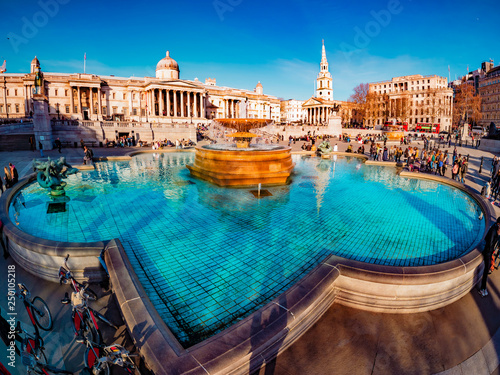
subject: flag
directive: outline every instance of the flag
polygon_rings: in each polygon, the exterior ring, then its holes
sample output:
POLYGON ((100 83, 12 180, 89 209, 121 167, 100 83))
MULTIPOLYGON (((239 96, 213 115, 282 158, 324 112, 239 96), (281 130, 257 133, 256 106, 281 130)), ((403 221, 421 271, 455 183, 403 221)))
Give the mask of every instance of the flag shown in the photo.
POLYGON ((84 60, 86 60, 86 53, 84 53, 84 60))
POLYGON ((5 59, 1 67, 0 68, 0 73, 2 73, 6 72, 6 61, 5 59))

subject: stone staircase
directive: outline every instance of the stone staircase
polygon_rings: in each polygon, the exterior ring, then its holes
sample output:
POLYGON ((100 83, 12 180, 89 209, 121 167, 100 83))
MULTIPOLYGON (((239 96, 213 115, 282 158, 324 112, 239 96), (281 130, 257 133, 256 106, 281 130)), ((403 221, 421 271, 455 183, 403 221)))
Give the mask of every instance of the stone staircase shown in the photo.
POLYGON ((29 142, 30 136, 34 136, 34 134, 24 133, 26 134, 0 134, 0 151, 11 151, 26 150, 30 150, 30 144, 29 142))

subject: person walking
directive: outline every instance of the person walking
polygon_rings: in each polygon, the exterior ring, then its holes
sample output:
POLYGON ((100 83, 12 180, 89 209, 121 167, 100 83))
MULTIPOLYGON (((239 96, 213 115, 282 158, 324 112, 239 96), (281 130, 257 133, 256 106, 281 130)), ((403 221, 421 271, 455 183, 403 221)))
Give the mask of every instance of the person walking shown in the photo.
POLYGON ((462 162, 462 164, 460 168, 460 181, 461 183, 465 183, 465 176, 467 172, 468 168, 468 163, 466 158, 464 158, 462 162))
POLYGON ((39 148, 41 156, 42 157, 44 157, 43 150, 43 146, 41 142, 39 140, 39 148))
POLYGON ((485 238, 486 243, 483 252, 484 267, 481 285, 479 292, 482 297, 489 295, 486 287, 488 275, 491 271, 490 272, 492 257, 496 247, 498 246, 498 242, 500 237, 500 217, 498 217, 495 224, 490 227, 485 238))
POLYGON ((62 144, 59 138, 57 138, 54 143, 55 143, 55 144, 58 149, 59 153, 61 153, 61 150, 62 144))

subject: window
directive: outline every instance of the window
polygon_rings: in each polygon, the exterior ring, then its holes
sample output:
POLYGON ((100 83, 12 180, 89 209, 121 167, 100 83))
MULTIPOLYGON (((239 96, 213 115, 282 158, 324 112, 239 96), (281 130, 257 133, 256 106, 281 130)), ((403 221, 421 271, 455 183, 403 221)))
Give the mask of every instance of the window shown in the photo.
POLYGON ((113 100, 114 98, 115 100, 116 95, 114 92, 112 95, 113 100))
POLYGON ((0 113, 3 113, 3 104, 0 104, 0 113))
POLYGON ((123 93, 123 100, 126 100, 126 93, 123 93))
POLYGON ((107 108, 108 107, 104 106, 102 108, 102 113, 106 115, 107 115, 107 108))
POLYGON ((113 108, 112 106, 112 112, 113 114, 117 114, 118 112, 118 107, 114 106, 113 108))
POLYGON ((58 94, 58 90, 56 88, 55 90, 55 96, 59 95, 58 94))
POLYGON ((66 98, 68 95, 68 91, 66 88, 65 93, 66 98))
POLYGON ((12 111, 10 109, 11 105, 9 104, 7 104, 7 113, 10 113, 12 111))
POLYGON ((71 106, 67 105, 65 107, 65 113, 68 114, 70 113, 70 107, 71 106))
POLYGON ((137 108, 133 108, 133 115, 136 116, 137 114, 137 108))
POLYGON ((7 88, 6 92, 6 96, 9 96, 9 91, 7 88))
POLYGON ((14 96, 17 96, 17 89, 15 89, 14 92, 14 96))
POLYGON ((19 113, 19 104, 15 104, 15 109, 16 113, 19 113))
POLYGON ((73 113, 78 113, 78 106, 76 105, 75 104, 73 113))

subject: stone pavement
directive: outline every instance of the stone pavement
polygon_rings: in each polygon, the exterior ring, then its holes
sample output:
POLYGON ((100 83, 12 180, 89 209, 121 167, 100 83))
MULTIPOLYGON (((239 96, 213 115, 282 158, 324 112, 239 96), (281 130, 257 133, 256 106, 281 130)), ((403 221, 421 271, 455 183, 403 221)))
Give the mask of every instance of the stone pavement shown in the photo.
MULTIPOLYGON (((258 374, 292 375, 299 374, 432 374, 444 371, 448 374, 499 374, 500 342, 500 272, 496 271, 490 276, 488 284, 489 297, 483 298, 474 290, 458 301, 446 307, 425 313, 411 314, 376 314, 334 304, 316 324, 276 359, 267 364, 258 374)), ((46 345, 46 354, 51 364, 77 372, 83 367, 84 346, 73 341, 70 318, 70 308, 60 304, 60 300, 71 288, 40 280, 17 267, 16 272, 16 282, 24 282, 34 295, 40 295, 49 305, 55 322, 52 332, 42 332, 46 345)), ((468 147, 458 148, 459 153, 469 156, 469 171, 466 184, 478 192, 490 175, 489 171, 493 154, 468 147), (484 157, 483 173, 478 173, 480 158, 484 157)), ((15 164, 21 177, 31 172, 31 162, 34 157, 41 157, 38 151, 0 152, 0 168, 11 162, 15 164)), ((121 319, 115 303, 109 292, 96 285, 92 287, 103 297, 92 305, 115 323, 120 323, 121 319)), ((70 164, 80 165, 84 155, 80 148, 63 148, 61 155, 57 150, 44 151, 45 155, 54 158, 65 156, 70 164)), ((120 342, 131 348, 130 340, 122 324, 117 332, 101 323, 106 343, 120 342)), ((139 148, 94 148, 95 156, 117 156, 139 148)), ((7 278, 3 276, 0 280, 0 307, 5 318, 7 284, 7 278)), ((18 299, 16 303, 17 317, 29 331, 29 319, 21 303, 18 299)), ((5 260, 0 257, 0 275, 6 276, 7 265, 14 263, 11 258, 5 260)), ((5 344, 0 340, 0 363, 7 364, 5 344)), ((21 374, 25 371, 17 356, 17 369, 8 368, 12 374, 21 374)), ((347 147, 347 143, 333 141, 343 152, 347 147)), ((292 151, 301 151, 302 141, 292 145, 292 151)), ((500 208, 495 206, 495 213, 500 216, 500 208)), ((352 146, 357 150, 357 143, 352 146)), ((448 167, 447 176, 451 173, 448 167)))

